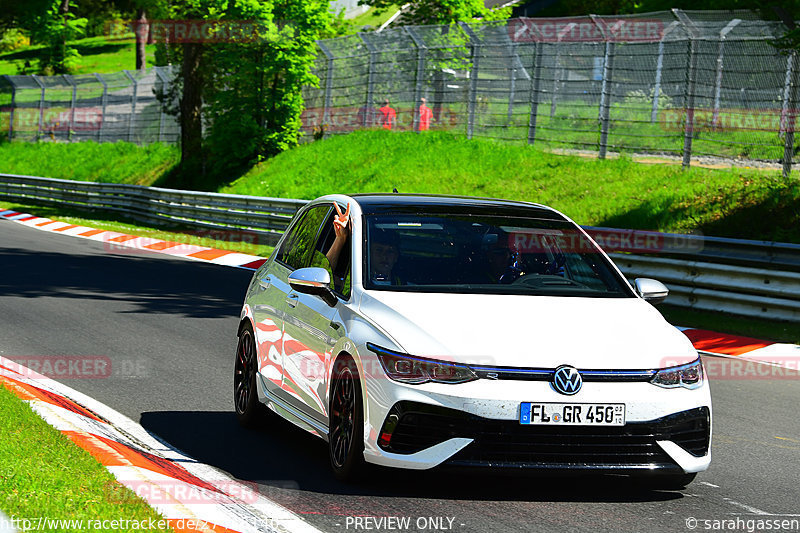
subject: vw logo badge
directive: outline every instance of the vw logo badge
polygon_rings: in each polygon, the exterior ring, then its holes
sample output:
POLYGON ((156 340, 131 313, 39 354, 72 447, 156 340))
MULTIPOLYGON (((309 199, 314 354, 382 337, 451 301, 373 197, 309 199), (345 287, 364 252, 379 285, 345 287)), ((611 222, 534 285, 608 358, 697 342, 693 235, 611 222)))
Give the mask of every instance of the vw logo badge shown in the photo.
POLYGON ((573 395, 580 391, 582 384, 582 377, 576 368, 566 365, 562 365, 556 369, 553 378, 553 386, 556 391, 565 395, 573 395))

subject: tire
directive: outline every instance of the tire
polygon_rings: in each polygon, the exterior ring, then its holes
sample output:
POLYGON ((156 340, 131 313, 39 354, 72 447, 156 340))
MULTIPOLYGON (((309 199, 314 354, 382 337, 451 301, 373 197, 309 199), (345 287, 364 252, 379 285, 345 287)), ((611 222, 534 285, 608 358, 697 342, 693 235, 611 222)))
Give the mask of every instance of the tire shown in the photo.
POLYGON ((674 491, 683 489, 693 481, 697 475, 696 473, 691 473, 689 474, 674 474, 659 476, 655 476, 650 478, 646 478, 642 480, 646 487, 655 490, 669 490, 674 491))
POLYGON ((236 353, 234 376, 234 404, 237 418, 240 425, 249 428, 254 427, 262 412, 259 404, 256 386, 256 378, 257 360, 255 342, 252 328, 248 322, 240 330, 236 353))
POLYGON ((341 481, 350 482, 357 480, 363 472, 365 465, 363 454, 364 449, 363 436, 363 410, 360 380, 355 363, 348 355, 337 360, 334 366, 329 413, 329 453, 332 470, 336 478, 341 481))

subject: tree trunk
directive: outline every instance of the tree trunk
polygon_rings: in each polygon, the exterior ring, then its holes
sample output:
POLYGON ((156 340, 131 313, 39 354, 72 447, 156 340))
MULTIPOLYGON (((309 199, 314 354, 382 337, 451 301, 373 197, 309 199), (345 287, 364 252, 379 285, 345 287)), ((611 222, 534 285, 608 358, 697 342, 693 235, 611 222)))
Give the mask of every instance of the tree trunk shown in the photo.
POLYGON ((193 180, 203 174, 202 111, 202 90, 203 82, 202 63, 203 45, 199 43, 183 43, 183 59, 181 67, 181 74, 183 82, 183 89, 180 101, 181 149, 181 172, 184 179, 193 180))
POLYGON ((146 70, 146 45, 148 41, 149 33, 149 26, 147 22, 146 14, 144 8, 139 8, 137 15, 136 32, 136 49, 135 70, 146 70))

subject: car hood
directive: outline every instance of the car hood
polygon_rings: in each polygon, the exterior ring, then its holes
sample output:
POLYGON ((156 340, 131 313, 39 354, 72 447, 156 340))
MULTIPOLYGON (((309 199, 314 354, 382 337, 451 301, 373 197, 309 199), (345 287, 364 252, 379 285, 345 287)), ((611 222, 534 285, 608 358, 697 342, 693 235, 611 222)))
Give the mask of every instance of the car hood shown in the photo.
POLYGON ((584 369, 654 369, 692 361, 698 354, 684 335, 665 321, 657 310, 640 298, 594 298, 500 295, 411 293, 384 291, 368 291, 363 294, 359 311, 380 327, 398 344, 395 348, 413 355, 466 363, 496 366, 553 368, 565 364, 584 369))

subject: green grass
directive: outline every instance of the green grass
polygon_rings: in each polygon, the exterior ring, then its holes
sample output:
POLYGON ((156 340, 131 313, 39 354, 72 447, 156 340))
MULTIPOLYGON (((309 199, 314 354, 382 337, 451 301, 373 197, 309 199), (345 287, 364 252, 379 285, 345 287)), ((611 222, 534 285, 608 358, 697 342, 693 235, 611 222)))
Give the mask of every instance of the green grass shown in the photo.
POLYGON ((360 131, 344 136, 336 136, 288 151, 255 167, 248 173, 220 191, 229 193, 309 199, 326 193, 391 192, 395 186, 402 193, 441 193, 485 196, 532 201, 546 204, 561 210, 580 224, 674 232, 698 231, 710 235, 795 242, 800 242, 800 184, 794 180, 783 180, 778 171, 689 169, 684 171, 680 166, 641 164, 624 157, 606 161, 548 153, 534 147, 515 145, 480 139, 470 141, 461 136, 440 132, 422 134, 375 131, 360 131))
POLYGON ((171 231, 144 225, 127 220, 121 215, 61 207, 49 207, 29 205, 16 202, 0 201, 0 208, 29 213, 42 217, 50 218, 72 224, 173 242, 227 250, 266 257, 270 255, 274 247, 270 245, 260 244, 256 235, 244 235, 240 232, 234 231, 229 232, 177 226, 171 231), (226 240, 208 237, 203 235, 230 236, 226 240))
MULTIPOLYGON (((152 519, 156 522, 164 519, 144 501, 118 483, 110 473, 87 452, 77 446, 33 412, 29 406, 0 385, 0 496, 0 507, 9 517, 34 519, 40 517, 53 519, 114 520, 123 519, 145 521, 152 519)), ((51 526, 42 530, 53 531, 71 531, 76 529, 51 526)), ((132 531, 126 528, 117 531, 132 531)))
MULTIPOLYGON (((108 37, 100 36, 71 41, 70 44, 75 47, 81 56, 73 74, 109 73, 124 70, 135 70, 135 39, 131 37, 122 39, 112 39, 108 37)), ((29 46, 14 51, 0 54, 0 75, 8 74, 13 75, 18 74, 19 70, 27 61, 35 65, 35 61, 42 46, 29 46)), ((148 66, 153 64, 155 49, 155 45, 146 45, 146 60, 148 66)))
POLYGON ((55 178, 147 185, 151 185, 175 166, 179 160, 179 150, 176 146, 158 143, 141 146, 126 142, 108 143, 97 143, 89 141, 77 143, 28 143, 24 142, 0 143, 0 173, 31 175, 55 178))
POLYGON ((371 6, 368 11, 349 20, 352 25, 357 28, 363 28, 364 26, 368 26, 372 29, 377 29, 391 17, 400 7, 396 5, 392 5, 392 6, 383 10, 379 10, 371 6))
POLYGON ((762 339, 795 344, 800 344, 800 332, 796 323, 780 322, 751 317, 744 317, 718 312, 711 312, 694 310, 667 305, 659 305, 657 308, 670 323, 675 325, 689 327, 762 339))

